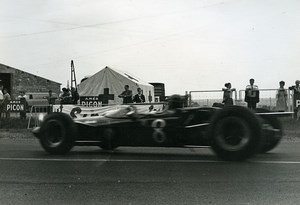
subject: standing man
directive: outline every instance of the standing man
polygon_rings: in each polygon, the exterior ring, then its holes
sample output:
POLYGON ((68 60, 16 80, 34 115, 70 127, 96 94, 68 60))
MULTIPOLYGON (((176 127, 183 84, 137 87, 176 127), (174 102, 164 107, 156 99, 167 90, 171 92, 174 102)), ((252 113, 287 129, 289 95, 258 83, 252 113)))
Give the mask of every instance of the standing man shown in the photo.
POLYGON ((141 88, 137 88, 137 92, 138 92, 135 96, 134 95, 133 102, 138 103, 144 103, 145 101, 145 97, 142 93, 142 92, 141 88))
POLYGON ((125 91, 124 91, 117 97, 122 98, 123 98, 123 104, 132 103, 133 103, 132 98, 132 92, 133 91, 129 90, 129 85, 125 85, 124 87, 125 91))
POLYGON ((55 106, 55 102, 57 98, 58 97, 53 96, 53 94, 52 90, 49 90, 48 93, 50 95, 46 96, 46 98, 49 104, 48 109, 48 114, 52 112, 53 106, 54 104, 55 106))
POLYGON ((20 91, 20 96, 19 94, 18 98, 20 101, 20 103, 24 105, 24 110, 21 110, 20 113, 20 118, 22 119, 26 119, 27 106, 27 102, 26 98, 27 96, 25 95, 25 91, 20 91))
POLYGON ((254 80, 252 77, 249 81, 250 83, 251 84, 246 86, 245 95, 245 102, 247 102, 247 104, 248 108, 252 109, 256 109, 256 105, 259 101, 259 90, 257 85, 254 85, 254 80))
POLYGON ((295 86, 293 86, 289 87, 289 90, 293 91, 293 100, 294 114, 294 118, 297 119, 297 115, 300 104, 300 81, 298 80, 295 81, 295 86))
POLYGON ((53 96, 53 94, 52 90, 49 90, 48 92, 48 96, 46 96, 47 102, 48 100, 49 105, 55 105, 55 99, 56 101, 57 97, 53 96))

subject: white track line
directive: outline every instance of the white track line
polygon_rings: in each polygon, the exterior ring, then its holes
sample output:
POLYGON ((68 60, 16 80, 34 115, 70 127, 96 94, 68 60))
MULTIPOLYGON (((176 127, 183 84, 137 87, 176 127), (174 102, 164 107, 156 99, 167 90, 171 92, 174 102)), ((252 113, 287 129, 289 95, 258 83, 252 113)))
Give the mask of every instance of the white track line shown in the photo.
MULTIPOLYGON (((159 163, 227 163, 232 163, 234 162, 211 160, 150 160, 130 159, 73 159, 53 158, 2 158, 4 157, 0 158, 0 161, 44 161, 65 162, 141 162, 145 162, 150 163, 148 162, 159 163)), ((300 164, 300 161, 261 161, 249 160, 245 162, 248 162, 252 163, 269 164, 300 164)))

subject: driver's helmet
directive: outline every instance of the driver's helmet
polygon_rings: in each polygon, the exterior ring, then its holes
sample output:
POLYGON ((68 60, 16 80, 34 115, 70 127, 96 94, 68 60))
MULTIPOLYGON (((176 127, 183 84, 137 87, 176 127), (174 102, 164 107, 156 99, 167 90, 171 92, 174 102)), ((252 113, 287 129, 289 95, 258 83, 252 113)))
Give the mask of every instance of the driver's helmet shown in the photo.
POLYGON ((179 95, 173 95, 169 97, 168 100, 168 109, 172 109, 183 108, 184 102, 183 98, 179 95))

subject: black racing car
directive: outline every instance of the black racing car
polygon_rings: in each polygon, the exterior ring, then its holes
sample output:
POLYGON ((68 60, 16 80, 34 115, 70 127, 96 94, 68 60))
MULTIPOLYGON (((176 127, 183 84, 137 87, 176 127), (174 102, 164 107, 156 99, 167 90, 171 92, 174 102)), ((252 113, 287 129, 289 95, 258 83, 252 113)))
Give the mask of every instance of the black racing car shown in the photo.
POLYGON ((225 160, 237 161, 246 159, 257 153, 261 153, 266 152, 274 148, 279 142, 282 136, 282 128, 279 120, 275 117, 276 113, 271 113, 260 108, 256 113, 244 107, 238 106, 230 106, 222 108, 211 107, 193 108, 179 108, 178 104, 174 106, 170 104, 169 108, 159 112, 152 113, 138 112, 135 105, 128 105, 116 106, 112 109, 104 113, 99 114, 91 108, 91 115, 81 117, 77 117, 82 108, 78 106, 73 107, 69 115, 61 112, 54 112, 46 116, 40 126, 34 129, 33 132, 40 141, 43 148, 48 152, 52 154, 63 154, 69 152, 74 145, 95 146, 99 146, 103 149, 107 150, 111 150, 120 146, 145 147, 175 147, 210 146, 217 156, 225 160))

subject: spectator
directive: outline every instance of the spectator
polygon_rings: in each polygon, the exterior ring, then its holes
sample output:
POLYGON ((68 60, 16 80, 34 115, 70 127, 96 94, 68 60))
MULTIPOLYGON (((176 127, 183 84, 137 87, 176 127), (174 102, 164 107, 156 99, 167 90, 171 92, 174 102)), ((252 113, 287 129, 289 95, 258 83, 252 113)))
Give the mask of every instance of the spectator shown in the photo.
POLYGON ((19 94, 18 98, 20 101, 20 105, 21 103, 24 107, 24 110, 20 110, 20 118, 22 119, 26 119, 27 103, 26 98, 27 96, 25 95, 25 91, 20 91, 20 96, 19 94))
POLYGON ((246 86, 245 95, 245 102, 247 102, 247 104, 248 108, 252 109, 256 109, 256 105, 259 101, 259 90, 257 85, 254 85, 254 79, 250 79, 249 81, 250 83, 251 84, 246 86))
POLYGON ((65 88, 62 88, 62 92, 59 97, 60 101, 60 104, 72 104, 72 97, 69 89, 65 88))
POLYGON ((50 90, 48 91, 49 95, 47 96, 46 97, 47 100, 49 105, 48 108, 48 112, 49 114, 52 110, 54 104, 55 106, 55 102, 57 98, 58 97, 53 96, 53 94, 52 90, 50 90))
POLYGON ((48 100, 49 105, 55 105, 55 99, 56 101, 57 97, 53 96, 53 94, 52 90, 49 90, 48 93, 50 95, 46 96, 47 102, 48 100))
POLYGON ((124 91, 117 97, 122 98, 123 98, 123 104, 131 103, 133 102, 132 99, 132 92, 133 91, 129 90, 129 86, 127 85, 125 85, 124 89, 126 90, 124 91))
POLYGON ((73 86, 71 89, 72 100, 72 104, 78 104, 79 96, 77 89, 76 90, 73 86))
POLYGON ((152 98, 151 91, 149 91, 148 100, 151 104, 152 101, 152 98))
POLYGON ((137 88, 137 92, 138 92, 135 96, 134 95, 133 102, 138 103, 144 103, 145 101, 145 97, 142 93, 142 92, 141 88, 137 88))
POLYGON ((3 91, 3 86, 1 80, 0 81, 0 116, 1 118, 1 114, 3 109, 3 103, 4 97, 3 93, 2 89, 3 91))
POLYGON ((224 93, 223 94, 223 100, 222 104, 223 102, 225 106, 228 105, 233 105, 233 101, 232 96, 233 91, 235 91, 235 88, 231 88, 231 83, 226 83, 225 86, 226 87, 222 89, 224 93))
POLYGON ((300 103, 300 81, 298 80, 295 81, 295 86, 291 86, 290 85, 289 90, 293 91, 293 101, 294 113, 294 117, 297 118, 297 115, 300 104, 299 101, 300 103))
POLYGON ((9 103, 11 99, 11 98, 6 88, 4 88, 3 91, 3 95, 4 97, 3 101, 3 105, 2 109, 4 114, 5 112, 5 117, 8 118, 10 117, 10 113, 8 109, 7 111, 7 106, 9 103))
POLYGON ((283 87, 285 86, 285 82, 284 81, 280 81, 279 84, 280 86, 278 90, 277 89, 276 98, 276 111, 286 111, 288 110, 287 103, 287 96, 288 98, 287 90, 283 87))

